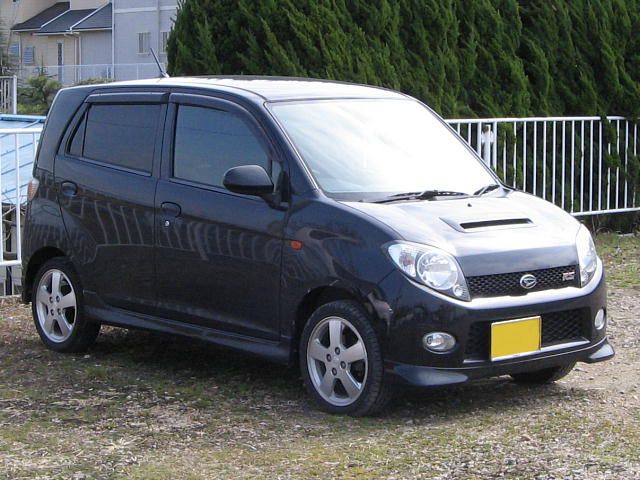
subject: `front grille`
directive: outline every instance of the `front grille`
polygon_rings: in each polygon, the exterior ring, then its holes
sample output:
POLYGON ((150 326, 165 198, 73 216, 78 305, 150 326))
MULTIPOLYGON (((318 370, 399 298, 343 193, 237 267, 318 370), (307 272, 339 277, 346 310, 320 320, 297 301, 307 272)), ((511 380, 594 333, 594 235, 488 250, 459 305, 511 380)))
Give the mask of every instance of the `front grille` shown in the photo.
POLYGON ((585 317, 583 310, 568 310, 570 311, 556 312, 543 315, 542 328, 542 346, 546 346, 552 344, 587 337, 585 317))
POLYGON ((558 267, 538 270, 491 275, 473 276, 467 278, 468 287, 472 298, 501 296, 510 295, 522 295, 532 291, 536 291, 561 288, 572 286, 579 286, 579 278, 577 266, 572 266, 558 267), (521 279, 526 274, 530 274, 536 277, 537 283, 533 288, 529 289, 522 287, 520 283, 521 279))
POLYGON ((488 354, 490 339, 490 327, 488 322, 477 322, 472 324, 470 328, 465 351, 465 358, 480 359, 485 358, 488 354))
MULTIPOLYGON (((566 311, 547 313, 542 315, 542 332, 541 339, 542 347, 550 346, 555 344, 587 339, 589 335, 588 323, 586 319, 585 309, 575 309, 566 311)), ((476 322, 471 325, 469 331, 465 351, 465 359, 482 360, 489 358, 491 322, 476 322)))

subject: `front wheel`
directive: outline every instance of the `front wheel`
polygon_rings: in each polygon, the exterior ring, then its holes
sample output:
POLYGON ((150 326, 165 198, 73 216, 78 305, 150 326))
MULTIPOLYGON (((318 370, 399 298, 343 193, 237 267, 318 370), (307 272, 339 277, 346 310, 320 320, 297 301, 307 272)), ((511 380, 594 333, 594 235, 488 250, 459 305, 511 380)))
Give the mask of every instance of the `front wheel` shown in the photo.
POLYGON ((100 324, 88 320, 84 315, 82 289, 80 281, 72 266, 66 259, 57 257, 47 261, 39 270, 35 277, 32 295, 32 310, 36 329, 42 341, 48 348, 60 352, 68 353, 85 351, 95 340, 100 330, 100 324))
POLYGON ((539 385, 552 383, 568 375, 573 369, 576 363, 571 363, 569 364, 531 372, 520 373, 511 375, 513 379, 516 383, 532 385, 539 385))
POLYGON ((375 414, 384 408, 390 399, 390 388, 384 383, 384 371, 382 353, 377 336, 370 322, 368 314, 357 303, 350 301, 337 301, 322 306, 315 311, 305 326, 301 336, 300 347, 300 364, 306 387, 322 409, 331 413, 359 416, 375 414))

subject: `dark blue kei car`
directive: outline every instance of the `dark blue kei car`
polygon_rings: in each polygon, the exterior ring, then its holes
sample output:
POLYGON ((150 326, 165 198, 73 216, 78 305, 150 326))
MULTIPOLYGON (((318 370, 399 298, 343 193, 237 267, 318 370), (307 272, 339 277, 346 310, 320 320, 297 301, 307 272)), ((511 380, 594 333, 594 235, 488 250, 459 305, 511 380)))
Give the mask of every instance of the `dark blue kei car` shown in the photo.
POLYGON ((30 186, 23 247, 23 301, 32 303, 35 326, 45 346, 60 352, 78 352, 92 345, 102 324, 146 329, 193 337, 286 364, 298 364, 309 392, 326 411, 356 415, 372 414, 384 407, 397 384, 428 387, 463 383, 478 378, 508 374, 517 382, 544 383, 565 376, 577 362, 599 362, 615 355, 606 337, 606 292, 603 269, 589 231, 564 211, 536 197, 506 187, 430 108, 409 96, 379 88, 305 79, 235 77, 231 78, 177 78, 66 88, 57 95, 44 129, 30 186))

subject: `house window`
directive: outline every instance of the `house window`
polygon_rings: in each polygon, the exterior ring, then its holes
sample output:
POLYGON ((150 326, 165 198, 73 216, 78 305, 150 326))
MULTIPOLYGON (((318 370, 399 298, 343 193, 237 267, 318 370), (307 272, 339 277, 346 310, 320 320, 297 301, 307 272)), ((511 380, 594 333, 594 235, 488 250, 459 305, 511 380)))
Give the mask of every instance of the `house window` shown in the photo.
POLYGON ((9 56, 16 58, 19 58, 20 54, 20 45, 18 42, 14 42, 9 45, 8 52, 9 56))
POLYGON ((169 32, 167 31, 163 31, 162 33, 161 31, 161 36, 160 53, 166 53, 166 51, 168 40, 169 32))
POLYGON ((138 35, 138 54, 145 54, 149 53, 150 47, 150 40, 151 32, 139 32, 138 35))
POLYGON ((31 46, 32 47, 26 47, 24 48, 23 59, 23 64, 28 65, 32 65, 34 64, 35 52, 35 47, 31 46))

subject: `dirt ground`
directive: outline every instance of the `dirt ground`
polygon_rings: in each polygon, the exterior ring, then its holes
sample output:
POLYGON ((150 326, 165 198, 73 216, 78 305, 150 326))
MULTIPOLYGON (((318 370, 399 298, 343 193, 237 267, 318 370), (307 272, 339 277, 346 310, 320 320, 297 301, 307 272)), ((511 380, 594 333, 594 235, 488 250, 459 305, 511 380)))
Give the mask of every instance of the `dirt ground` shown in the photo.
POLYGON ((401 393, 385 415, 374 418, 354 419, 327 415, 316 410, 295 371, 196 342, 137 331, 104 328, 95 346, 85 355, 59 355, 44 349, 35 332, 29 308, 10 301, 0 305, 0 479, 99 479, 302 478, 557 479, 640 479, 640 288, 609 288, 609 334, 618 355, 611 361, 593 365, 579 364, 572 374, 554 385, 534 388, 514 385, 506 376, 460 387, 401 393))

